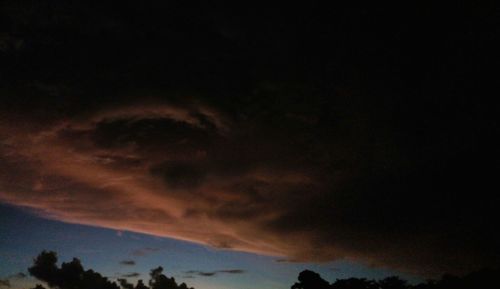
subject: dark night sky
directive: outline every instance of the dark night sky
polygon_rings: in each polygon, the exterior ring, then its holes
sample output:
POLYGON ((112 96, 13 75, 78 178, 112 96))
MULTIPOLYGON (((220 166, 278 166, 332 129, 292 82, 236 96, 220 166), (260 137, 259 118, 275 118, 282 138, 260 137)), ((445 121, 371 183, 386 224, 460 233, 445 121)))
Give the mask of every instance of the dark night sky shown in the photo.
POLYGON ((279 5, 190 3, 153 4, 149 2, 92 3, 85 1, 0 1, 0 202, 34 210, 39 216, 60 221, 168 237, 224 249, 280 256, 288 260, 310 262, 343 259, 430 277, 445 272, 464 273, 484 266, 498 266, 498 199, 499 144, 498 107, 494 102, 498 66, 499 10, 496 5, 455 3, 449 6, 409 5, 330 5, 308 3, 279 5))

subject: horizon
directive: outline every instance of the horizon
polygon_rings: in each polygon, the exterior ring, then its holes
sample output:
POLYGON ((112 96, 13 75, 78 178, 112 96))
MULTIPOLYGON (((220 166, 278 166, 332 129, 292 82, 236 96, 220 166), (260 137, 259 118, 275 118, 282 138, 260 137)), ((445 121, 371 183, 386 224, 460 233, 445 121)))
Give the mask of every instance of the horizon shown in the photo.
POLYGON ((120 231, 83 225, 62 223, 54 220, 42 219, 29 209, 21 209, 10 206, 0 205, 0 227, 11 233, 4 234, 0 240, 2 263, 6 264, 4 257, 9 256, 7 262, 10 266, 0 266, 0 275, 2 280, 10 280, 11 289, 25 289, 32 288, 41 281, 31 277, 27 269, 39 253, 44 250, 57 252, 59 257, 58 265, 79 258, 86 269, 93 269, 114 281, 123 278, 134 283, 139 279, 147 280, 151 269, 162 266, 166 275, 197 289, 214 288, 249 288, 244 281, 251 279, 258 280, 259 288, 288 288, 295 280, 299 272, 309 268, 321 273, 325 277, 331 279, 354 277, 380 279, 397 274, 413 283, 421 283, 424 279, 388 269, 373 270, 369 266, 343 260, 323 264, 284 262, 277 256, 268 256, 218 249, 183 241, 131 232, 120 231), (240 273, 219 274, 208 276, 203 274, 222 270, 244 270, 240 273), (48 241, 26 244, 21 249, 18 245, 24 239, 38 240, 51 237, 48 241), (22 220, 23 228, 12 229, 22 220), (122 261, 134 261, 129 265, 123 265, 122 261), (135 273, 140 275, 131 277, 126 275, 135 273), (19 278, 20 273, 27 275, 19 278), (272 275, 267 271, 272 269, 272 275), (69 243, 66 238, 72 239, 69 243), (227 287, 226 282, 232 285, 227 287), (241 285, 236 284, 243 281, 241 285))

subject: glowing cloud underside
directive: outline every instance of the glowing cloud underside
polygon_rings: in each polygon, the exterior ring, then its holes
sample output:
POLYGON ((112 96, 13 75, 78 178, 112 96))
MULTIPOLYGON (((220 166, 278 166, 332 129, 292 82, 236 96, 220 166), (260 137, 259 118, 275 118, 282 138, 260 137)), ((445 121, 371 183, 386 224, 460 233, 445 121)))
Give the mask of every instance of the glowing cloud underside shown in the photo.
POLYGON ((352 188, 362 166, 345 167, 341 164, 356 159, 352 141, 334 140, 326 146, 310 130, 315 125, 315 119, 289 115, 273 124, 257 118, 237 121, 210 107, 197 104, 178 106, 162 103, 154 103, 104 109, 71 118, 57 118, 41 123, 29 119, 19 122, 19 116, 9 119, 9 125, 0 125, 0 201, 37 210, 43 216, 62 221, 144 233, 190 241, 216 247, 281 256, 294 260, 325 261, 340 258, 351 258, 377 265, 386 265, 427 274, 454 267, 447 252, 439 254, 440 244, 431 234, 400 231, 396 234, 377 220, 377 211, 367 210, 371 195, 351 193, 364 190, 368 187, 352 188), (407 254, 419 250, 419 256, 407 254))

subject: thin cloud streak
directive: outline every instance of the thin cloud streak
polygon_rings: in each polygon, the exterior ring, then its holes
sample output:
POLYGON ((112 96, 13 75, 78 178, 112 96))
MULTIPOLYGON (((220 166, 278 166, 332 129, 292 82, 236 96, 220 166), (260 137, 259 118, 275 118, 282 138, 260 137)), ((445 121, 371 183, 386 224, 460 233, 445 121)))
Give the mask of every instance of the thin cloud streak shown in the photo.
POLYGON ((136 264, 137 263, 133 260, 124 260, 120 262, 121 265, 132 266, 136 264))
POLYGON ((131 273, 123 274, 122 277, 127 278, 132 278, 140 276, 140 273, 134 272, 131 273))
POLYGON ((206 272, 208 271, 204 271, 192 270, 186 271, 183 273, 187 274, 188 278, 193 278, 192 274, 193 275, 196 275, 204 277, 211 277, 216 276, 216 275, 221 273, 224 274, 242 274, 247 272, 245 270, 237 269, 230 269, 228 270, 221 270, 206 272))

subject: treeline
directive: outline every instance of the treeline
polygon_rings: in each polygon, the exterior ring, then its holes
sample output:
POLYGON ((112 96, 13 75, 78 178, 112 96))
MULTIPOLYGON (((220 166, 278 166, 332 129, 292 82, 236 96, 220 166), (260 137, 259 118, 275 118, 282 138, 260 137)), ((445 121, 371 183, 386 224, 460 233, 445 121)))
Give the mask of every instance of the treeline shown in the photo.
MULTIPOLYGON (((55 252, 50 252, 44 251, 34 259, 34 264, 28 270, 31 275, 41 281, 44 281, 50 288, 57 289, 194 289, 189 287, 184 283, 178 285, 173 277, 170 278, 163 274, 163 268, 159 267, 150 271, 150 279, 147 286, 141 279, 135 285, 130 283, 125 279, 118 279, 118 284, 101 275, 101 274, 90 269, 85 271, 79 259, 75 258, 70 262, 66 263, 62 263, 60 267, 57 266, 57 256, 55 252)), ((34 289, 44 289, 46 288, 39 284, 34 289)))
MULTIPOLYGON (((150 279, 146 285, 142 280, 138 280, 136 284, 129 283, 126 279, 119 279, 115 282, 90 269, 85 271, 79 259, 75 258, 70 262, 62 263, 60 267, 57 266, 57 253, 44 251, 34 259, 33 266, 27 269, 31 275, 37 279, 44 282, 50 289, 195 289, 183 283, 178 284, 173 277, 168 277, 163 274, 163 267, 158 267, 150 271, 150 279)), ((299 274, 297 283, 291 286, 291 289, 479 289, 500 288, 497 278, 500 276, 500 270, 484 270, 472 273, 462 277, 447 275, 438 280, 430 280, 424 283, 413 285, 395 276, 379 280, 371 280, 364 278, 337 279, 334 283, 330 283, 322 278, 319 274, 309 270, 305 270, 299 274)), ((32 289, 47 289, 42 285, 38 284, 32 289)))
POLYGON ((305 270, 299 274, 298 281, 290 289, 481 289, 500 288, 500 284, 497 279, 500 275, 500 271, 496 270, 484 270, 472 273, 462 277, 445 274, 440 280, 430 280, 424 283, 413 285, 409 284, 407 281, 395 276, 386 278, 381 280, 371 280, 364 278, 359 278, 337 279, 334 283, 330 283, 325 280, 316 272, 305 270))

